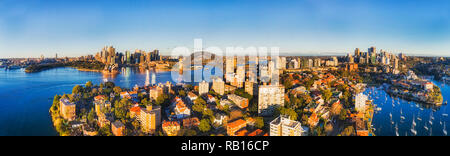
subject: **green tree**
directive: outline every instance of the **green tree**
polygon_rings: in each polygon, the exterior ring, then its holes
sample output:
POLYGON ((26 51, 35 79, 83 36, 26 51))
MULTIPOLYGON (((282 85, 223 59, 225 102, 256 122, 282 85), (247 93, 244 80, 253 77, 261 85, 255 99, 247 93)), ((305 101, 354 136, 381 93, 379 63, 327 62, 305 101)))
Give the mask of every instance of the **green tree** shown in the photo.
POLYGON ((122 92, 122 88, 118 86, 117 86, 113 88, 114 93, 116 94, 120 94, 122 92))
POLYGON ((83 87, 79 86, 81 85, 77 85, 73 88, 72 93, 74 94, 78 94, 82 92, 83 91, 83 87))
POLYGON ((111 89, 115 87, 115 84, 112 82, 106 82, 105 84, 106 88, 110 88, 111 89))
POLYGON ((324 91, 323 89, 322 94, 324 98, 325 102, 328 102, 330 99, 332 95, 332 92, 328 89, 325 90, 324 91))
POLYGON ((194 101, 194 106, 193 104, 192 109, 196 112, 202 113, 205 109, 206 107, 206 101, 205 101, 201 98, 200 97, 195 100, 194 101))
POLYGON ((264 126, 264 121, 262 117, 256 117, 255 120, 255 127, 259 129, 263 128, 264 126))
POLYGON ((182 97, 185 97, 186 96, 186 92, 183 90, 179 90, 178 95, 182 97))
POLYGON ((85 85, 85 86, 87 89, 91 89, 93 87, 93 83, 90 81, 88 81, 85 85))
POLYGON ((202 119, 199 126, 199 130, 203 132, 207 132, 210 131, 211 127, 210 123, 208 119, 202 119))
POLYGON ((91 124, 95 119, 95 114, 96 114, 93 107, 90 112, 89 111, 87 119, 91 124))

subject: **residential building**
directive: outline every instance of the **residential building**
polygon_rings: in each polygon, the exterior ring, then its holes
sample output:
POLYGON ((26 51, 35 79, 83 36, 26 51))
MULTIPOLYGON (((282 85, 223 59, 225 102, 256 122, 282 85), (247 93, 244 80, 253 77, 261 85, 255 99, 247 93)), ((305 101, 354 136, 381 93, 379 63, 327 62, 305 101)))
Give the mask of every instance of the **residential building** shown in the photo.
POLYGON ((215 78, 217 79, 213 79, 213 83, 212 88, 214 91, 215 92, 220 95, 224 95, 225 91, 225 85, 224 81, 220 78, 215 78))
POLYGON ((251 95, 253 95, 251 96, 255 95, 256 90, 257 92, 256 85, 254 84, 255 83, 247 80, 245 83, 245 92, 246 92, 251 95))
POLYGON ((235 136, 237 131, 238 131, 246 127, 247 123, 245 120, 239 119, 233 122, 228 123, 227 126, 227 132, 228 136, 235 136))
POLYGON ((196 117, 191 118, 183 119, 183 127, 185 128, 189 128, 198 127, 200 123, 199 119, 196 117))
POLYGON ((301 123, 297 121, 291 120, 288 117, 284 116, 280 116, 271 122, 270 123, 270 136, 303 136, 305 133, 305 131, 301 125, 301 123))

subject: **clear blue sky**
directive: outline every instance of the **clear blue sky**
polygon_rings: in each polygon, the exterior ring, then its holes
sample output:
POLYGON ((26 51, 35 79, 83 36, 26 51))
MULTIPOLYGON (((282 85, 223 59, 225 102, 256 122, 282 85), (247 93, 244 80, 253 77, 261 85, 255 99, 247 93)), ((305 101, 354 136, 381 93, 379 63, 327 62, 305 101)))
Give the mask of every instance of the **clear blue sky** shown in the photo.
POLYGON ((217 46, 221 47, 234 46, 279 46, 283 53, 303 55, 314 54, 341 54, 352 52, 356 46, 366 51, 369 45, 397 53, 402 52, 413 55, 439 55, 450 56, 450 1, 446 0, 213 0, 76 0, 0 0, 0 58, 9 57, 38 57, 42 54, 51 58, 57 53, 61 56, 76 56, 96 53, 105 45, 114 45, 119 51, 139 49, 159 49, 165 53, 178 46, 193 47, 193 38, 202 38, 205 46, 217 46))

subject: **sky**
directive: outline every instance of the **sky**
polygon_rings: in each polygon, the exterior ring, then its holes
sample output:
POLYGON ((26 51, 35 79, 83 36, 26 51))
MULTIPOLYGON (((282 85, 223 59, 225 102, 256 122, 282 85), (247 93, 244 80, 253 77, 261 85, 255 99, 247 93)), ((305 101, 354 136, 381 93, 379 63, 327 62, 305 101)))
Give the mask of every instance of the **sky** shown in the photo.
POLYGON ((413 55, 450 56, 450 1, 446 0, 285 0, 122 0, 0 0, 0 58, 23 57, 54 57, 57 52, 59 56, 77 56, 94 54, 107 45, 113 45, 119 51, 140 49, 145 50, 159 49, 163 54, 169 54, 176 47, 193 47, 195 39, 203 39, 203 47, 217 46, 224 49, 228 47, 280 47, 281 53, 292 55, 342 55, 353 52, 356 47, 366 51, 371 46, 391 52, 413 55))

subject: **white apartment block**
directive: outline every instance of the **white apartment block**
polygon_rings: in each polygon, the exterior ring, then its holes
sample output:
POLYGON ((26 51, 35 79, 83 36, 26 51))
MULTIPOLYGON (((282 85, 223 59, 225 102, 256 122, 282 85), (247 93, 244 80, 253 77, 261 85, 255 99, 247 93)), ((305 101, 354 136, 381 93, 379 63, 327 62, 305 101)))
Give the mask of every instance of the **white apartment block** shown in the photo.
POLYGON ((258 113, 262 115, 269 115, 273 113, 272 107, 277 106, 284 106, 284 98, 285 90, 284 86, 280 85, 261 85, 262 86, 259 86, 258 98, 259 96, 258 103, 258 113))

